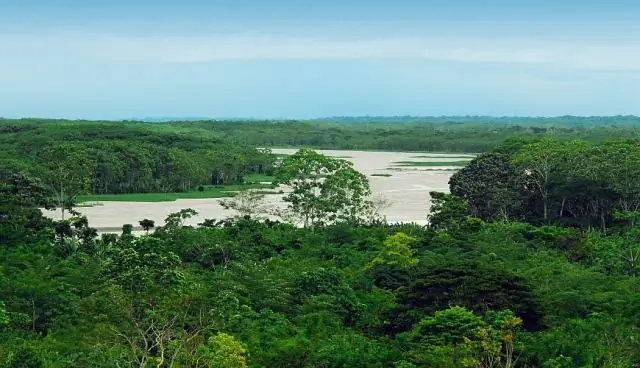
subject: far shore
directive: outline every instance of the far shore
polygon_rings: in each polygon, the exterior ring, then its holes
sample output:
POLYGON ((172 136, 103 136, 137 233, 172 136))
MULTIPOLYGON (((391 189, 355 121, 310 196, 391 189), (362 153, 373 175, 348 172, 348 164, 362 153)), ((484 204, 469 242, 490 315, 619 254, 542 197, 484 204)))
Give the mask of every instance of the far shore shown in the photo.
MULTIPOLYGON (((448 192, 448 180, 460 166, 438 166, 436 170, 424 166, 429 162, 453 162, 451 156, 459 158, 460 153, 442 154, 437 157, 426 157, 422 158, 416 157, 416 152, 350 151, 344 150, 316 150, 317 152, 334 157, 345 157, 354 164, 354 168, 364 174, 369 178, 374 196, 385 200, 389 205, 381 210, 381 215, 391 223, 403 222, 425 224, 431 202, 429 191, 448 192), (394 163, 405 161, 407 166, 395 166, 394 163)), ((222 198, 181 198, 177 196, 170 201, 143 202, 135 201, 92 201, 85 206, 81 206, 75 209, 87 217, 91 226, 97 228, 101 233, 110 232, 121 232, 123 224, 134 224, 134 231, 144 231, 137 226, 140 220, 145 219, 153 220, 157 226, 163 226, 164 220, 170 213, 174 213, 186 208, 191 208, 197 211, 198 215, 188 220, 187 225, 195 225, 206 219, 223 219, 236 215, 233 211, 226 210, 217 202, 222 198)), ((266 194, 265 198, 268 203, 274 206, 282 207, 281 194, 266 194)), ((294 154, 298 149, 271 149, 274 154, 294 154)), ((59 211, 43 211, 46 215, 55 219, 61 218, 59 211)))

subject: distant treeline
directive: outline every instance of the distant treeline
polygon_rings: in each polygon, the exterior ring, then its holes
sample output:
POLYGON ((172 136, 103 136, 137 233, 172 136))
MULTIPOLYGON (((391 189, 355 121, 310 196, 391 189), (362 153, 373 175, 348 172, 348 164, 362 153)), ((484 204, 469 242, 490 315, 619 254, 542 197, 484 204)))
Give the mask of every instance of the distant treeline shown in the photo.
MULTIPOLYGON (((525 139, 551 138, 561 141, 576 139, 597 143, 614 138, 640 138, 640 118, 632 116, 602 117, 569 117, 548 118, 435 117, 431 118, 397 117, 341 117, 323 120, 293 121, 190 121, 176 122, 96 121, 41 119, 0 120, 0 178, 16 171, 42 178, 55 176, 57 182, 63 175, 55 174, 55 166, 61 164, 61 155, 76 162, 64 163, 64 168, 84 177, 84 193, 105 194, 188 191, 202 185, 238 184, 249 173, 266 173, 272 168, 274 156, 255 147, 308 147, 326 149, 453 152, 486 152, 511 138, 525 139)), ((70 182, 80 180, 67 172, 70 182)))
MULTIPOLYGON (((547 118, 525 117, 407 117, 341 117, 303 121, 293 120, 196 120, 152 122, 126 121, 77 121, 42 119, 0 120, 0 134, 34 129, 34 125, 44 124, 66 127, 83 125, 82 129, 75 129, 74 139, 81 137, 92 139, 104 134, 115 136, 128 133, 115 133, 113 126, 126 124, 129 129, 143 129, 136 140, 158 144, 169 135, 180 136, 180 141, 172 144, 181 144, 191 151, 196 150, 203 140, 214 141, 219 148, 222 143, 238 146, 265 147, 310 147, 321 149, 412 151, 467 153, 486 152, 510 138, 536 139, 546 137, 560 140, 577 139, 597 143, 613 138, 640 138, 640 116, 587 117, 566 116, 547 118)), ((58 136, 66 137, 58 132, 58 136)))
POLYGON ((640 117, 621 116, 619 117, 603 117, 513 118, 456 117, 431 118, 354 118, 337 118, 329 120, 301 121, 202 121, 181 123, 173 122, 168 124, 177 125, 185 124, 216 132, 223 139, 253 146, 280 147, 294 147, 307 146, 320 149, 378 150, 401 151, 424 151, 462 153, 469 152, 475 153, 488 151, 507 139, 516 137, 527 139, 546 137, 562 140, 579 139, 594 143, 613 138, 623 138, 640 137, 640 117))
MULTIPOLYGON (((359 124, 364 123, 399 123, 403 124, 412 123, 422 124, 426 122, 429 123, 452 123, 456 124, 472 122, 519 125, 528 126, 561 125, 607 125, 611 124, 620 125, 635 125, 640 121, 640 117, 632 115, 606 116, 591 116, 587 117, 579 116, 533 117, 503 116, 504 117, 488 116, 408 116, 340 116, 310 119, 297 119, 295 121, 317 123, 359 124)), ((167 122, 208 121, 213 120, 206 117, 159 117, 157 118, 150 117, 146 118, 130 119, 127 120, 154 122, 167 122)), ((217 120, 254 122, 265 121, 265 119, 215 119, 217 120)), ((294 121, 292 118, 288 121, 294 121)))
POLYGON ((241 184, 248 173, 265 173, 273 168, 274 156, 255 148, 221 139, 214 133, 194 127, 180 127, 161 124, 124 122, 97 122, 24 119, 0 121, 0 179, 16 172, 26 173, 50 182, 62 181, 63 176, 68 181, 84 180, 85 192, 104 194, 187 191, 202 185, 241 184))

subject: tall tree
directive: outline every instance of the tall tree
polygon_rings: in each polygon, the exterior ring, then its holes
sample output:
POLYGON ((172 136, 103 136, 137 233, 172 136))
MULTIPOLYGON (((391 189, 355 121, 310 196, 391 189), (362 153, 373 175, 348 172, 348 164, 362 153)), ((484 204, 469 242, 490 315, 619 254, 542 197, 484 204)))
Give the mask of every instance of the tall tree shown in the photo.
POLYGON ((605 181, 619 194, 617 205, 620 210, 633 212, 640 210, 640 147, 636 141, 611 141, 600 145, 600 151, 602 154, 602 164, 607 167, 603 172, 605 181))
POLYGON ((61 217, 64 221, 65 210, 72 209, 73 203, 76 197, 81 194, 89 191, 90 187, 91 166, 91 162, 88 157, 88 152, 70 144, 63 144, 50 147, 47 147, 43 150, 42 157, 45 167, 44 178, 46 184, 54 195, 56 205, 61 211, 61 217))
POLYGON ((265 194, 257 190, 250 189, 246 189, 238 192, 232 197, 219 200, 218 203, 226 210, 232 210, 236 212, 238 217, 262 217, 274 213, 275 211, 271 205, 266 202, 265 198, 265 194))
POLYGON ((516 154, 514 158, 514 162, 520 171, 531 184, 535 192, 540 196, 541 202, 543 221, 549 220, 549 203, 553 177, 557 168, 558 158, 558 154, 560 147, 560 143, 555 140, 549 139, 543 139, 526 145, 523 150, 516 154))
POLYGON ((13 173, 7 175, 3 181, 0 181, 0 244, 7 244, 14 242, 29 233, 40 230, 45 227, 47 223, 38 207, 53 208, 50 201, 47 196, 47 189, 40 180, 23 173, 13 173))
POLYGON ((487 153, 479 156, 473 160, 466 166, 452 176, 449 181, 450 191, 453 195, 465 199, 474 215, 485 220, 499 219, 508 220, 518 215, 522 198, 517 184, 521 177, 510 162, 510 157, 504 154, 496 153, 487 153))
POLYGON ((275 184, 284 184, 292 190, 284 196, 284 201, 289 204, 289 208, 301 221, 305 228, 324 223, 329 223, 337 221, 359 221, 366 215, 372 206, 370 198, 371 191, 367 177, 353 168, 353 164, 347 160, 329 157, 318 153, 310 149, 302 149, 294 154, 285 158, 276 172, 275 184))

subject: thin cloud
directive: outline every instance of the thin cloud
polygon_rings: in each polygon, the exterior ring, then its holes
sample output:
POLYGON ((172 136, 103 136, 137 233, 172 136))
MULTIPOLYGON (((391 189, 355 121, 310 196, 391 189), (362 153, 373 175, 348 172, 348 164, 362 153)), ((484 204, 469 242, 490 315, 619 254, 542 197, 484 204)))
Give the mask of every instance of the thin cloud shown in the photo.
POLYGON ((585 41, 524 39, 425 38, 333 39, 255 35, 233 35, 178 37, 140 36, 124 37, 94 34, 31 35, 5 35, 0 36, 0 48, 13 57, 28 57, 89 58, 106 61, 130 61, 180 63, 198 63, 225 60, 355 60, 362 59, 381 60, 408 59, 434 61, 540 64, 574 69, 640 71, 640 43, 612 44, 585 41))

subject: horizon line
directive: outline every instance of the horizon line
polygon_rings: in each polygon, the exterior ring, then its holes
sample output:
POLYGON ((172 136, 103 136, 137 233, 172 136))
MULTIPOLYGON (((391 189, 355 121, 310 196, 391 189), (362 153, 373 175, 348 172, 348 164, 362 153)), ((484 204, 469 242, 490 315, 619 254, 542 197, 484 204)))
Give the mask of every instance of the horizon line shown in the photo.
POLYGON ((497 119, 542 119, 575 118, 581 119, 592 118, 636 118, 640 119, 640 115, 630 114, 600 115, 576 115, 572 114, 558 115, 478 115, 467 114, 463 115, 345 115, 323 116, 306 118, 294 117, 242 117, 184 116, 180 117, 164 116, 159 116, 111 118, 58 117, 48 116, 34 116, 8 117, 0 116, 0 120, 56 120, 75 121, 98 122, 156 122, 160 121, 165 122, 174 122, 221 121, 225 122, 234 121, 312 121, 338 119, 447 119, 463 119, 474 118, 497 119))

